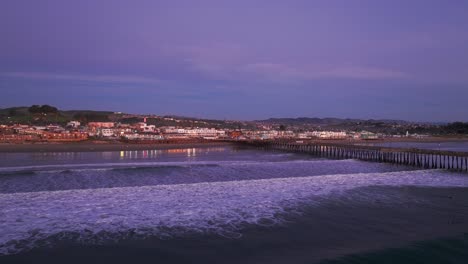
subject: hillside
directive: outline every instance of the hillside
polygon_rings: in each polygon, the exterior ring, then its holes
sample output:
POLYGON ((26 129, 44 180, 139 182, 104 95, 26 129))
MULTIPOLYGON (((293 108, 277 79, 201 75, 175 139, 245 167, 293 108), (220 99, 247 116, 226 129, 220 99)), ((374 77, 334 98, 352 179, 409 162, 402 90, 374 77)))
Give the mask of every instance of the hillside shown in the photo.
POLYGON ((255 128, 254 124, 250 122, 230 121, 192 118, 188 117, 170 116, 141 115, 137 114, 116 113, 109 111, 77 110, 60 110, 54 107, 46 105, 45 113, 40 108, 44 106, 34 106, 38 109, 31 109, 34 107, 16 107, 0 109, 0 124, 25 124, 36 125, 59 124, 63 125, 72 120, 76 120, 85 124, 89 122, 118 122, 126 124, 132 124, 142 122, 145 117, 147 117, 147 123, 151 125, 155 125, 159 127, 164 126, 194 127, 225 128, 235 129, 240 128, 255 128))
POLYGON ((75 110, 61 111, 52 106, 49 111, 41 112, 42 111, 31 112, 31 107, 26 107, 15 107, 0 109, 0 123, 5 124, 16 124, 14 123, 39 125, 50 124, 64 124, 72 120, 79 120, 84 122, 97 121, 109 121, 109 116, 113 114, 113 112, 103 111, 81 110, 75 110))

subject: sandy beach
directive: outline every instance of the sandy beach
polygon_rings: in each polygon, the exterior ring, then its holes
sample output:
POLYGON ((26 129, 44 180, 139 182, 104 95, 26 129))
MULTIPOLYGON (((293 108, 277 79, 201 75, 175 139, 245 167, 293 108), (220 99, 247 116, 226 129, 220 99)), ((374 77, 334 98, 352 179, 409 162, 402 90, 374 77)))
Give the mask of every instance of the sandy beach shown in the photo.
POLYGON ((11 153, 18 152, 81 152, 104 151, 138 150, 168 149, 175 148, 193 148, 197 147, 220 146, 227 145, 230 143, 222 142, 209 142, 187 143, 171 143, 149 144, 140 144, 118 143, 114 142, 110 143, 95 143, 87 141, 89 142, 71 143, 46 143, 24 144, 0 144, 0 153, 11 152, 11 153))

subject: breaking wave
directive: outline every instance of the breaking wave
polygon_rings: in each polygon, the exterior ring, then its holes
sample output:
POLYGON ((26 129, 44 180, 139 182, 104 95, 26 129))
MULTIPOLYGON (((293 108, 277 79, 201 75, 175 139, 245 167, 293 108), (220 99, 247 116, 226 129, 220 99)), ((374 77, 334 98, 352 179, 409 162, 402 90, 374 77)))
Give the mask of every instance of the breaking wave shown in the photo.
POLYGON ((44 165, 32 166, 2 167, 0 169, 0 175, 10 175, 29 174, 50 173, 74 172, 93 171, 111 171, 148 169, 171 168, 182 168, 205 167, 236 166, 252 166, 279 165, 287 163, 290 164, 311 164, 315 163, 320 164, 355 161, 351 159, 339 160, 312 159, 310 160, 300 160, 278 161, 200 161, 186 162, 188 161, 172 162, 141 162, 123 163, 75 164, 44 165))
POLYGON ((89 189, 0 194, 0 255, 13 254, 44 245, 56 239, 71 240, 86 244, 110 242, 128 237, 144 238, 149 237, 169 238, 192 233, 214 234, 236 239, 242 235, 242 228, 246 225, 269 226, 283 224, 287 215, 303 213, 303 205, 312 206, 318 205, 324 197, 339 196, 345 191, 361 187, 374 186, 468 187, 468 177, 462 175, 431 170, 429 171, 407 171, 380 173, 341 174, 317 176, 200 183, 148 186, 89 189))

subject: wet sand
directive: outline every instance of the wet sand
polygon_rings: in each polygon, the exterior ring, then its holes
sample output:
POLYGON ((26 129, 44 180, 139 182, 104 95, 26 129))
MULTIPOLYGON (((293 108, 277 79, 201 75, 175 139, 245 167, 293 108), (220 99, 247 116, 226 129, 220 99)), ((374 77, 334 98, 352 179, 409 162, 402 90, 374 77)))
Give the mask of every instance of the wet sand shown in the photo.
POLYGON ((24 152, 80 152, 103 151, 140 150, 164 149, 179 148, 190 148, 210 146, 224 146, 230 144, 223 142, 209 142, 187 143, 169 143, 147 144, 112 143, 104 143, 83 142, 79 143, 58 143, 14 144, 0 144, 0 153, 11 152, 11 153, 24 152))

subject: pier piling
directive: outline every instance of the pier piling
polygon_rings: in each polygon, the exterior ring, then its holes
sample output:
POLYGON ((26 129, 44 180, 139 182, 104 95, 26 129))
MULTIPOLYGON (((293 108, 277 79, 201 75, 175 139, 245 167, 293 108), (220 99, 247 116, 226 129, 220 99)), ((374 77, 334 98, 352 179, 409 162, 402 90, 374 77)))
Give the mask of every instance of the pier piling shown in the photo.
POLYGON ((274 149, 294 152, 307 153, 315 156, 336 159, 353 159, 376 162, 397 164, 402 165, 412 166, 424 169, 443 169, 461 172, 468 172, 468 152, 461 152, 406 148, 393 148, 374 146, 370 146, 347 144, 343 144, 320 142, 312 142, 302 143, 274 141, 242 141, 237 143, 269 149, 274 149))

